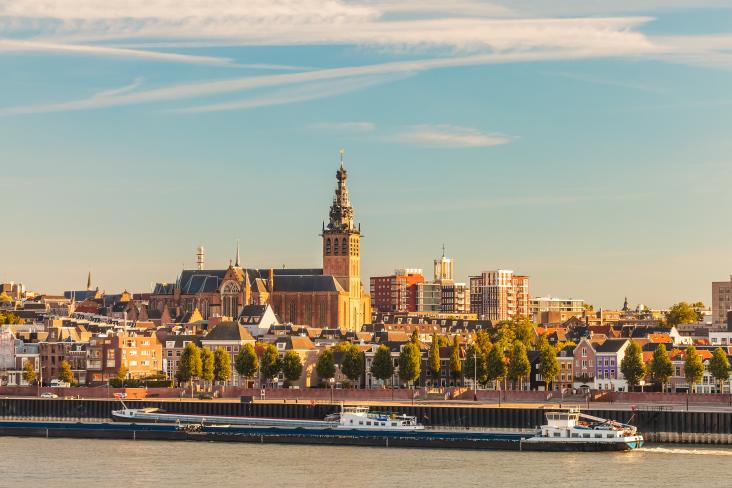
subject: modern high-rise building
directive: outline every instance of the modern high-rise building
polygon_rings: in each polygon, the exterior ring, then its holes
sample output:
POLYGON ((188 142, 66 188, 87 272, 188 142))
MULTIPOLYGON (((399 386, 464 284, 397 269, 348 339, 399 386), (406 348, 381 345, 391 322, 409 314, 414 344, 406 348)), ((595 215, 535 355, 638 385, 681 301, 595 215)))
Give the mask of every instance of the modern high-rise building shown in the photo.
POLYGON ((712 304, 713 324, 716 326, 724 326, 727 322, 727 313, 732 310, 732 275, 730 275, 730 281, 714 282, 712 284, 712 304))
POLYGON ((438 313, 441 311, 442 297, 442 286, 438 283, 428 282, 416 283, 416 291, 417 295, 416 299, 417 307, 417 312, 426 313, 438 313))
POLYGON ((470 277, 470 311, 477 314, 479 318, 495 321, 509 320, 518 315, 529 317, 530 312, 529 303, 529 276, 515 275, 512 270, 495 270, 483 272, 479 275, 470 277))
POLYGON ((418 311, 417 299, 418 294, 417 285, 425 281, 422 269, 403 268, 395 270, 394 275, 375 277, 370 277, 371 307, 374 311, 381 312, 414 312, 418 311))
POLYGON ((441 286, 441 312, 448 313, 470 313, 470 288, 464 283, 443 283, 441 286))
POLYGON ((535 323, 540 323, 563 322, 573 316, 580 317, 584 314, 584 300, 580 299, 569 299, 547 296, 545 297, 538 297, 530 298, 530 315, 535 323))

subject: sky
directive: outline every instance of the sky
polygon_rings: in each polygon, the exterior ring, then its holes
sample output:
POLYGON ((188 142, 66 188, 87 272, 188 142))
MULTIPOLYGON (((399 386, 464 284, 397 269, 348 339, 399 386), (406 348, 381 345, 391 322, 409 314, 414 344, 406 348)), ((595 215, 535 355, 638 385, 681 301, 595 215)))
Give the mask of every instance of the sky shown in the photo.
POLYGON ((620 307, 626 295, 631 303, 663 307, 682 300, 711 302, 711 282, 729 279, 732 265, 732 0, 456 0, 448 2, 429 0, 206 0, 0 0, 0 184, 4 221, 0 242, 0 281, 20 281, 33 290, 52 292, 84 288, 89 269, 95 285, 108 292, 148 291, 154 282, 174 281, 182 267, 194 267, 196 246, 206 247, 207 268, 227 267, 239 238, 243 267, 320 266, 319 232, 332 198, 340 148, 344 148, 352 202, 363 232, 362 271, 364 277, 391 274, 396 267, 424 268, 427 277, 443 246, 455 261, 458 280, 493 268, 531 275, 531 294, 581 298, 600 307, 620 307))

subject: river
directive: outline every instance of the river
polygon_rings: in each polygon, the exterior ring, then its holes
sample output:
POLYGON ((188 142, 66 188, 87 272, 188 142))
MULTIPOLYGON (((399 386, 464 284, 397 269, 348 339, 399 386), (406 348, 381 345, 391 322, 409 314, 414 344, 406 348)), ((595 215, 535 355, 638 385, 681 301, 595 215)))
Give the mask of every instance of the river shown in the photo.
POLYGON ((519 487, 536 487, 561 486, 565 488, 596 486, 607 487, 682 487, 703 486, 707 488, 730 486, 729 468, 732 464, 732 447, 653 446, 629 453, 543 453, 319 446, 236 444, 185 442, 13 438, 3 437, 0 442, 0 486, 70 486, 181 487, 185 486, 304 487, 317 486, 327 488, 385 487, 396 488, 420 487, 458 488, 470 486, 519 487))

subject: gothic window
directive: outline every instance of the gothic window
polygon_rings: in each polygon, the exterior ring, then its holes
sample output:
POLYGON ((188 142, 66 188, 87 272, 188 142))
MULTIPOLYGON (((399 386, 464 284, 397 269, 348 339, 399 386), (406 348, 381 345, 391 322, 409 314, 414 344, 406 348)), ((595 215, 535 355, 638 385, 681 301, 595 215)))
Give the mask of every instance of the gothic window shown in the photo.
POLYGON ((318 326, 324 327, 326 323, 326 303, 324 302, 320 302, 319 305, 319 322, 318 326))
POLYGON ((223 315, 229 317, 236 318, 238 314, 238 308, 239 296, 241 293, 241 289, 238 283, 231 281, 224 284, 221 294, 221 298, 223 310, 223 315))
POLYGON ((330 255, 331 253, 331 240, 329 237, 326 241, 326 255, 330 255))
POLYGON ((339 253, 339 242, 338 238, 335 238, 333 241, 333 255, 338 255, 339 253))
POLYGON ((294 324, 295 323, 297 322, 296 311, 296 303, 292 301, 289 305, 289 318, 290 322, 294 324))
POLYGON ((304 323, 306 324, 310 324, 312 319, 311 315, 312 313, 311 307, 311 303, 307 301, 304 305, 304 323))
POLYGON ((345 238, 343 238, 342 243, 341 255, 347 255, 348 253, 348 248, 347 239, 345 238))

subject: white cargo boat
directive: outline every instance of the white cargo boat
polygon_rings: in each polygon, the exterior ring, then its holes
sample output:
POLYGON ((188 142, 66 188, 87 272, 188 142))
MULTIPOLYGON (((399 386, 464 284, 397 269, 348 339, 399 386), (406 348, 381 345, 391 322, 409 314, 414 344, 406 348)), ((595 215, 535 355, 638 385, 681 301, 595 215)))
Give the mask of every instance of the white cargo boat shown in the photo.
POLYGON ((638 434, 636 427, 626 424, 581 413, 578 408, 570 408, 546 413, 547 424, 542 426, 538 435, 522 440, 522 448, 526 450, 588 451, 626 451, 642 447, 644 443, 642 435, 638 434))

